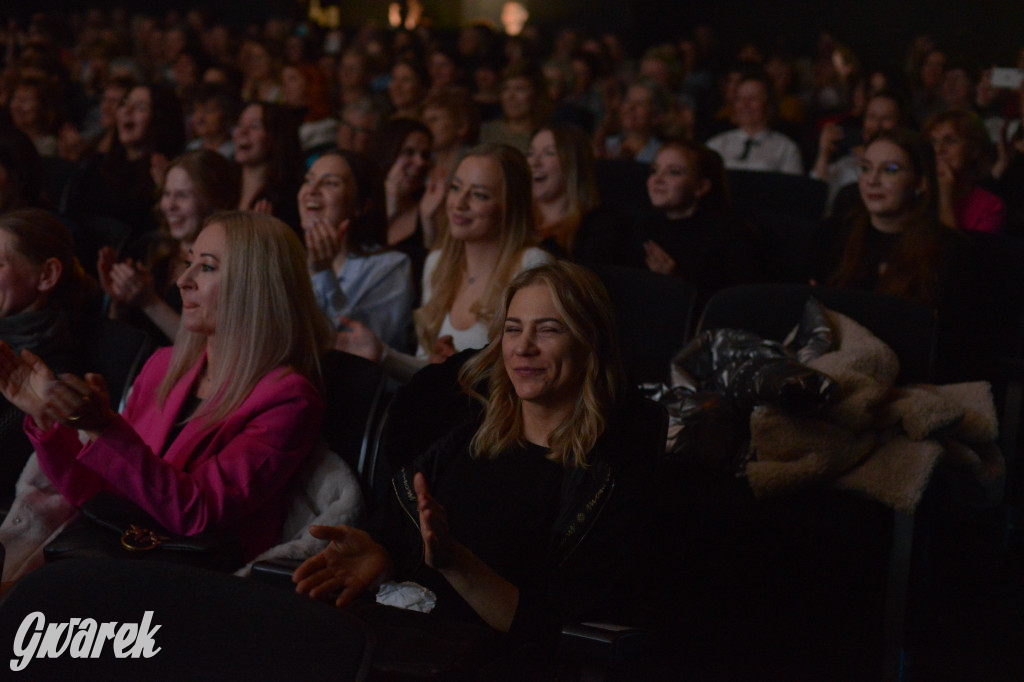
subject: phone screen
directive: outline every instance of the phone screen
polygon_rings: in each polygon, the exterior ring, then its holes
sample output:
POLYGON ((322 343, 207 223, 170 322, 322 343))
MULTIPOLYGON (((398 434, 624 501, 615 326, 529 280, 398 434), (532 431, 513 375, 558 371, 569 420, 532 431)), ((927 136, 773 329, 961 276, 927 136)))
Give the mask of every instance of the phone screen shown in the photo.
POLYGON ((1024 80, 1024 73, 1021 69, 1001 67, 992 68, 991 85, 996 88, 1016 89, 1020 87, 1022 80, 1024 80))

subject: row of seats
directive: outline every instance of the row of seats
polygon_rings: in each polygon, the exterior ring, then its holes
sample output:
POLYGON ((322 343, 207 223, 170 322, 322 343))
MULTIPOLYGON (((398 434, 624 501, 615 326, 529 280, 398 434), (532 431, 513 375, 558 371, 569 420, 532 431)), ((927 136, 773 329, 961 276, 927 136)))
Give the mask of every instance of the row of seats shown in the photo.
MULTIPOLYGON (((357 472, 370 500, 390 476, 396 448, 407 458, 431 441, 430 435, 416 434, 418 424, 410 424, 408 416, 420 413, 422 422, 438 430, 444 429, 444 415, 464 415, 466 399, 453 389, 449 395, 411 395, 409 389, 397 391, 376 365, 353 356, 332 352, 324 362, 329 419, 325 422, 324 435, 333 450, 357 472), (419 401, 429 409, 417 410, 419 401)), ((936 319, 924 308, 878 295, 794 285, 765 285, 735 288, 712 297, 695 332, 717 327, 741 327, 769 338, 781 338, 795 322, 807 296, 813 293, 825 304, 862 322, 897 351, 902 363, 902 381, 930 381, 935 363, 936 319)), ((671 356, 691 335, 693 289, 677 280, 643 271, 611 268, 597 272, 610 291, 631 374, 638 382, 663 380, 671 356)), ((911 558, 916 519, 895 515, 888 518, 889 535, 875 539, 891 548, 887 568, 880 569, 888 576, 884 628, 888 641, 887 677, 896 680, 901 671, 911 558)), ((566 650, 583 651, 587 660, 614 663, 644 650, 652 641, 633 631, 581 631, 573 626, 566 631, 566 650)), ((96 370, 128 380, 148 351, 137 335, 117 323, 101 324, 111 337, 98 348, 123 348, 125 352, 103 354, 96 370)), ((454 373, 447 365, 429 367, 420 386, 453 385, 454 373)), ((793 501, 793 505, 807 504, 806 517, 813 518, 820 495, 793 501)), ((873 534, 877 529, 877 509, 869 510, 867 523, 873 534)), ((802 532, 797 527, 773 528, 781 536, 802 532)), ((801 518, 792 508, 774 520, 801 518)), ((262 600, 255 592, 245 599, 262 600)), ((291 613, 286 600, 280 606, 291 613)))

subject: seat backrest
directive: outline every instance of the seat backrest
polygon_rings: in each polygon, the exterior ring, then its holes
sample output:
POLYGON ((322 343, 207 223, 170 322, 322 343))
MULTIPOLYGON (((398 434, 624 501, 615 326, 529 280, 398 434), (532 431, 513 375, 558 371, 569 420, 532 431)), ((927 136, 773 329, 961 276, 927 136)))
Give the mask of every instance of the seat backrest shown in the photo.
POLYGON ((606 287, 613 306, 623 361, 628 376, 635 382, 661 382, 667 379, 671 358, 684 344, 689 336, 696 294, 695 287, 674 277, 654 273, 645 269, 595 265, 592 269, 606 287))
POLYGON ((639 207, 649 207, 649 201, 646 182, 650 172, 648 164, 627 160, 600 159, 595 162, 595 179, 600 199, 603 205, 632 214, 639 207))
POLYGON ((462 391, 457 377, 462 366, 479 351, 471 349, 456 354, 443 363, 427 365, 413 376, 409 383, 397 389, 380 421, 366 473, 372 496, 367 497, 372 507, 387 495, 389 482, 396 472, 427 451, 432 444, 467 419, 479 414, 482 408, 478 402, 462 391))
POLYGON ((127 324, 101 317, 95 317, 83 320, 80 333, 82 365, 85 371, 101 374, 107 383, 112 406, 116 408, 146 361, 156 348, 156 344, 146 332, 127 324))
POLYGON ((900 364, 899 383, 930 382, 934 374, 937 339, 937 321, 931 310, 925 306, 874 292, 797 284, 763 284, 734 287, 718 292, 709 300, 698 326, 698 331, 721 328, 737 328, 752 332, 766 339, 781 340, 799 323, 806 300, 813 295, 827 307, 852 319, 871 331, 897 354, 900 364))
POLYGON ((819 221, 823 215, 827 196, 827 184, 821 181, 798 175, 768 172, 737 170, 728 170, 727 174, 734 210, 745 218, 760 213, 771 213, 800 216, 808 220, 819 221))
POLYGON ((760 268, 760 277, 763 281, 805 283, 811 278, 810 258, 820 222, 818 219, 812 220, 798 214, 779 213, 761 211, 747 217, 759 233, 762 248, 759 254, 760 268))
POLYGON ((388 380, 380 366, 363 358, 331 349, 325 356, 322 365, 325 388, 325 411, 322 433, 330 449, 339 455, 360 478, 364 485, 364 492, 368 492, 369 457, 380 419, 389 399, 388 392, 388 380))
MULTIPOLYGON (((98 623, 145 623, 147 612, 152 612, 145 632, 152 633, 152 650, 159 648, 157 655, 123 660, 115 658, 112 638, 93 649, 99 657, 87 662, 71 655, 83 638, 79 635, 60 656, 29 661, 24 673, 31 679, 66 679, 319 680, 337 682, 366 680, 372 636, 366 626, 348 612, 257 582, 194 568, 158 562, 96 559, 63 561, 44 566, 22 579, 6 596, 0 608, 0 638, 13 643, 22 622, 33 612, 41 612, 47 624, 71 623, 76 632, 83 631, 72 620, 92 618, 98 623), (325 644, 311 649, 312 642, 325 644)), ((55 648, 72 639, 73 632, 67 631, 55 648)))

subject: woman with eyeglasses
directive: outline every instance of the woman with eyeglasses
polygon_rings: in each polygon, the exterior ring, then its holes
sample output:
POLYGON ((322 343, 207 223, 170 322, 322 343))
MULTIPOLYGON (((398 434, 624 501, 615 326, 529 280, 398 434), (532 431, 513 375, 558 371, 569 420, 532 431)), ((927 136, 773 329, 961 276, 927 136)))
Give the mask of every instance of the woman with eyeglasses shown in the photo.
POLYGON ((962 237, 939 222, 935 157, 930 141, 922 135, 905 129, 896 129, 879 134, 865 149, 860 166, 859 188, 861 201, 836 230, 823 229, 825 242, 818 251, 824 256, 817 260, 823 275, 820 281, 833 286, 867 289, 938 307, 951 288, 949 278, 953 274, 956 254, 963 251, 962 237))

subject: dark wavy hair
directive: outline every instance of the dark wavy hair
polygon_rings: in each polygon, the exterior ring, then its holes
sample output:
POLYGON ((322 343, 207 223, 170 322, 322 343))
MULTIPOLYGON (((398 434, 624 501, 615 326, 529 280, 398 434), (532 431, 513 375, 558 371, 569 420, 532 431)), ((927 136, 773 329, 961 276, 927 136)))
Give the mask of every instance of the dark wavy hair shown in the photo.
POLYGON ((333 155, 345 161, 352 173, 355 182, 357 214, 349 219, 350 224, 345 236, 345 251, 358 255, 366 255, 376 251, 382 246, 386 245, 387 223, 383 176, 375 164, 365 156, 351 151, 334 148, 322 154, 320 158, 333 155))
POLYGON ((380 171, 385 177, 397 160, 407 138, 412 134, 417 132, 422 133, 433 142, 433 136, 429 128, 423 123, 417 119, 402 117, 387 121, 375 134, 371 142, 368 153, 380 171))

